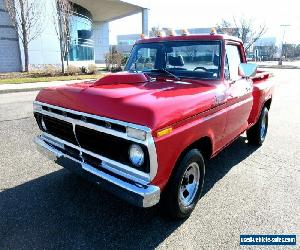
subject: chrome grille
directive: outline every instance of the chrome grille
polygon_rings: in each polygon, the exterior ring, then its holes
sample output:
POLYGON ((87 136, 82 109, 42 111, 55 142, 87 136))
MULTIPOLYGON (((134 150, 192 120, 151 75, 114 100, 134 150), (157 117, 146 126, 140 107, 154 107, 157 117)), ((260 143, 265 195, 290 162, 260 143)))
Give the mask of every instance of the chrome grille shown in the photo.
MULTIPOLYGON (((156 175, 158 167, 156 149, 154 139, 152 136, 151 129, 145 126, 86 113, 36 101, 33 103, 34 109, 34 115, 41 130, 44 132, 41 136, 55 146, 61 147, 61 144, 77 150, 64 152, 74 158, 76 158, 80 161, 84 161, 83 153, 85 153, 93 157, 102 161, 102 167, 114 172, 127 178, 133 179, 137 178, 142 181, 146 181, 153 180, 156 175), (145 168, 137 168, 128 163, 128 149, 124 150, 122 154, 123 160, 120 157, 119 151, 121 143, 127 144, 135 143, 139 144, 145 151, 145 161, 147 164, 145 168), (41 119, 44 115, 72 125, 72 129, 76 142, 73 137, 64 139, 55 132, 51 133, 42 127, 41 119), (111 143, 113 140, 108 139, 111 144, 105 143, 105 139, 98 140, 99 144, 109 145, 110 151, 115 153, 111 156, 105 153, 106 149, 102 149, 104 153, 100 152, 99 148, 94 148, 93 152, 87 149, 86 148, 91 148, 92 142, 95 146, 95 135, 99 136, 104 135, 102 138, 118 138, 116 142, 111 143), (146 132, 146 139, 142 140, 134 138, 128 136, 127 132, 127 128, 132 128, 141 130, 146 132), (75 131, 79 128, 83 133, 83 129, 89 129, 88 134, 90 139, 86 141, 86 139, 80 139, 85 146, 84 148, 80 145, 77 133, 75 137, 75 131)), ((66 146, 65 150, 69 150, 66 146)), ((69 126, 68 131, 71 131, 69 126)))

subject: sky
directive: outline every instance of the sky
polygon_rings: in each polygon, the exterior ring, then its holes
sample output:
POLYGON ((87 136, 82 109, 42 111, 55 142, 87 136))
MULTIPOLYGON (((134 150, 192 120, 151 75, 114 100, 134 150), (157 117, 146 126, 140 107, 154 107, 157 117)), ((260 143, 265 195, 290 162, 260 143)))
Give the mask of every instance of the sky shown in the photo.
MULTIPOLYGON (((207 1, 197 0, 141 0, 141 2, 146 2, 149 7, 149 29, 154 26, 165 27, 176 29, 187 28, 215 27, 222 19, 231 20, 234 16, 237 19, 242 16, 253 20, 255 26, 265 23, 268 28, 267 33, 263 36, 268 37, 276 37, 277 44, 282 41, 283 33, 283 28, 279 25, 292 25, 286 28, 285 42, 290 43, 300 43, 300 1, 292 0, 277 1, 265 0, 252 0, 248 1, 228 0, 211 0, 207 1)), ((127 34, 141 33, 141 14, 137 14, 110 23, 110 40, 112 44, 116 44, 116 35, 127 34)))

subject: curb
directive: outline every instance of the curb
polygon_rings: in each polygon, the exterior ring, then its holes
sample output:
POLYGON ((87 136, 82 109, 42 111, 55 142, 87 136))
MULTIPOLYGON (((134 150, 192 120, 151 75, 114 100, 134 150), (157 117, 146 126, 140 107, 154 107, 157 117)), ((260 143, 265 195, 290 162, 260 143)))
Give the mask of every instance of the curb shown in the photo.
POLYGON ((280 67, 280 66, 264 65, 258 65, 258 68, 262 68, 277 69, 300 69, 300 67, 296 66, 284 66, 280 67))
MULTIPOLYGON (((54 82, 48 82, 47 81, 47 85, 39 86, 29 86, 22 88, 23 87, 14 88, 14 86, 11 86, 11 88, 4 89, 3 87, 1 90, 1 84, 0 87, 0 94, 5 94, 23 92, 27 92, 38 91, 45 88, 50 87, 54 87, 77 83, 88 81, 93 81, 96 79, 87 79, 83 80, 79 80, 61 81, 57 81, 61 84, 57 84, 51 85, 51 83, 56 83, 54 82), (49 83, 49 86, 48 84, 49 83)), ((23 84, 19 85, 18 83, 18 86, 20 86, 23 84)), ((41 83, 45 83, 46 82, 41 82, 41 83)), ((38 85, 39 83, 35 83, 38 85)), ((31 84, 30 82, 29 84, 31 84)))
POLYGON ((35 87, 37 88, 33 88, 17 89, 6 89, 0 90, 0 94, 18 93, 23 92, 29 92, 41 90, 42 89, 47 87, 35 87))

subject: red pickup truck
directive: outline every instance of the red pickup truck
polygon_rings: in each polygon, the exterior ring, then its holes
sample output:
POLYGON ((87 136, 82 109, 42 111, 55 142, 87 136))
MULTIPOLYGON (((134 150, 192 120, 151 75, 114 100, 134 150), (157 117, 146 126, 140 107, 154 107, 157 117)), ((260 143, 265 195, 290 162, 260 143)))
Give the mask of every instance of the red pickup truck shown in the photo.
POLYGON ((256 65, 247 63, 242 42, 238 38, 217 34, 183 35, 149 38, 138 41, 134 47, 123 72, 107 75, 96 81, 42 89, 34 102, 34 115, 42 134, 35 139, 38 148, 62 166, 83 175, 103 188, 137 206, 148 207, 160 203, 162 209, 172 218, 184 218, 190 215, 201 195, 204 183, 205 169, 205 161, 213 157, 246 131, 249 144, 260 145, 264 142, 268 127, 268 113, 272 100, 274 86, 273 81, 269 79, 269 73, 257 71, 256 65))

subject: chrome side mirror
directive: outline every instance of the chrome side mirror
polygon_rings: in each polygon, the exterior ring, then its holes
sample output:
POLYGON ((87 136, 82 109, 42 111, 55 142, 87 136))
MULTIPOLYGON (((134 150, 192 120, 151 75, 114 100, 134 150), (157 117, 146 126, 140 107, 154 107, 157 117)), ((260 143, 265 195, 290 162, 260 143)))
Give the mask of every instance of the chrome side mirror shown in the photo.
POLYGON ((257 72, 257 65, 252 63, 241 63, 239 66, 239 74, 240 76, 248 78, 251 77, 255 76, 257 72))

